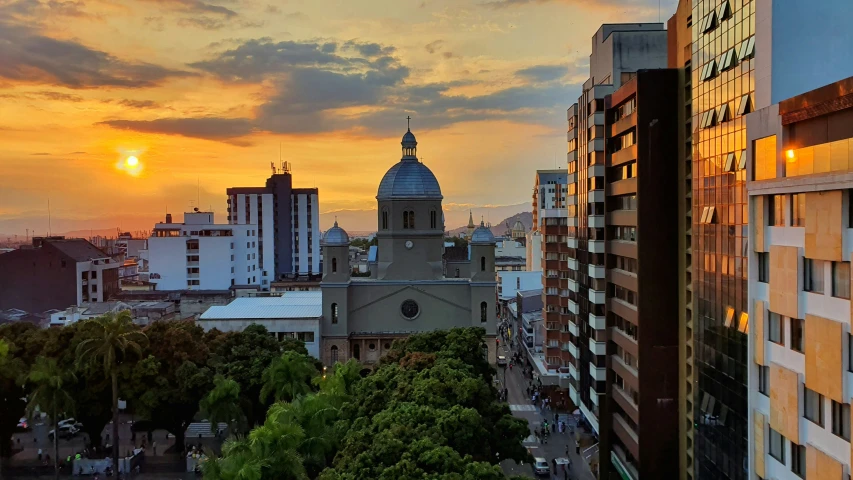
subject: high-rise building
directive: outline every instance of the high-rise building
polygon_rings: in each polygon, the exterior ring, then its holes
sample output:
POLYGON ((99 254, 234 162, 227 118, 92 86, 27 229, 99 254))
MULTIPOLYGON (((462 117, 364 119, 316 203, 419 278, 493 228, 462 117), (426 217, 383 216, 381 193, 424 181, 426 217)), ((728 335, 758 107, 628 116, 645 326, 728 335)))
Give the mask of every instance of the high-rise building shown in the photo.
POLYGON ((853 76, 762 108, 747 117, 748 192, 751 217, 749 243, 749 323, 727 311, 725 326, 749 333, 749 423, 751 479, 847 478, 851 467, 851 401, 853 338, 851 331, 851 247, 853 168, 853 76))
POLYGON ((686 367, 692 371, 693 445, 693 477, 701 479, 746 479, 748 469, 746 361, 747 336, 744 328, 729 328, 726 323, 747 318, 747 231, 748 217, 745 186, 745 114, 750 112, 754 101, 755 36, 757 0, 693 0, 691 17, 692 25, 691 58, 693 171, 692 176, 692 332, 693 354, 686 367))
POLYGON ((149 280, 156 285, 156 290, 227 290, 233 286, 260 285, 261 271, 258 265, 258 230, 256 225, 251 224, 235 225, 214 223, 214 213, 195 211, 184 213, 184 223, 173 223, 170 215, 166 215, 166 221, 155 225, 148 242, 149 280))
POLYGON ((289 276, 319 273, 321 256, 320 245, 318 188, 294 188, 289 164, 285 161, 280 168, 273 166, 273 173, 264 187, 233 187, 227 189, 229 224, 256 224, 258 228, 259 256, 259 267, 261 271, 261 288, 267 290, 272 282, 289 276))
MULTIPOLYGON (((592 39, 592 52, 590 56, 590 78, 584 83, 582 94, 577 103, 568 109, 568 164, 569 182, 567 200, 568 226, 568 256, 566 269, 568 274, 567 306, 570 338, 568 349, 571 377, 568 395, 600 439, 599 455, 602 478, 606 478, 618 467, 623 474, 633 475, 637 465, 620 465, 611 455, 611 430, 615 420, 608 408, 608 382, 616 379, 608 377, 608 352, 616 354, 615 345, 609 348, 607 334, 607 240, 619 236, 630 238, 631 228, 622 224, 610 231, 606 227, 606 178, 608 174, 607 154, 606 97, 634 78, 641 69, 665 68, 667 63, 667 33, 660 23, 642 24, 606 24, 601 26, 592 39)), ((563 360, 562 346, 549 343, 546 349, 546 356, 552 359, 559 350, 563 360)), ((634 142, 636 130, 626 135, 618 141, 634 142)), ((618 294, 627 299, 627 293, 621 286, 618 294)), ((624 166, 617 166, 612 173, 619 175, 624 166)), ((626 456, 623 463, 633 463, 626 456)), ((617 296, 614 286, 611 296, 617 296)))
POLYGON ((691 0, 679 0, 675 14, 668 20, 668 67, 678 71, 678 129, 675 138, 677 143, 678 209, 677 237, 678 241, 678 279, 679 385, 679 417, 678 426, 679 448, 679 480, 692 479, 693 459, 694 412, 693 407, 694 380, 693 359, 692 242, 692 175, 693 171, 692 148, 693 131, 692 124, 692 11, 691 0))

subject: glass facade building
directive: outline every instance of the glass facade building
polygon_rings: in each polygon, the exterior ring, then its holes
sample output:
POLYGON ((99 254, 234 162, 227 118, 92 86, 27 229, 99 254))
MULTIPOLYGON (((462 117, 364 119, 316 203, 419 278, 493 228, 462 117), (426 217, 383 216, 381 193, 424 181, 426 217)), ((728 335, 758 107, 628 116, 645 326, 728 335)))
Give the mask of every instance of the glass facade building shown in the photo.
POLYGON ((746 479, 748 474, 747 419, 747 333, 738 327, 747 315, 748 209, 745 186, 746 114, 751 111, 754 100, 755 0, 692 0, 692 53, 691 64, 693 149, 692 196, 692 276, 694 343, 693 359, 694 373, 693 409, 694 413, 693 474, 697 479, 746 479))

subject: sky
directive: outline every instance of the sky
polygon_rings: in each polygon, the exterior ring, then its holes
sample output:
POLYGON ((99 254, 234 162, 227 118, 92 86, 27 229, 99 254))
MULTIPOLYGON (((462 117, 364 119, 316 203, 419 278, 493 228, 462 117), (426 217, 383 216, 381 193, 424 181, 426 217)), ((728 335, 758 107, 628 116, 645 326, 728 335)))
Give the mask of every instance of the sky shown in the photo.
MULTIPOLYGON (((442 187, 445 210, 454 211, 530 203, 535 169, 565 167, 566 109, 576 101, 588 72, 591 38, 600 24, 666 20, 675 10, 675 1, 651 0, 0 0, 0 233, 6 235, 48 231, 48 202, 52 231, 97 228, 148 229, 168 211, 177 215, 195 206, 214 209, 224 221, 226 187, 262 185, 279 158, 291 164, 295 187, 319 187, 321 213, 375 209, 375 193, 384 172, 400 159, 400 142, 409 115, 422 161, 435 173, 442 187), (139 160, 134 168, 126 163, 131 155, 139 160)), ((372 225, 351 225, 352 230, 367 229, 372 225)))

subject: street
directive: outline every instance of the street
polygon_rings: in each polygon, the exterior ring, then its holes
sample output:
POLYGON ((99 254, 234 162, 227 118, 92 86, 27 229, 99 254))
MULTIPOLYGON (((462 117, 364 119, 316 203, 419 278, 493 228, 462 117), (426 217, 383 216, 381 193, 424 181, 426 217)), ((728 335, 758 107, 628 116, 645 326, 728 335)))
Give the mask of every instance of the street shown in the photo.
MULTIPOLYGON (((508 390, 508 400, 513 416, 527 420, 531 429, 531 434, 524 442, 524 446, 531 452, 532 456, 545 458, 550 464, 553 459, 567 456, 571 461, 571 467, 567 477, 563 471, 553 472, 551 478, 558 479, 596 480, 589 467, 575 451, 575 439, 568 429, 563 433, 553 433, 549 436, 546 443, 540 443, 533 434, 533 430, 541 427, 543 420, 548 419, 550 425, 554 419, 555 411, 547 411, 543 414, 537 406, 532 405, 531 400, 527 395, 528 381, 522 374, 521 367, 507 368, 498 367, 498 377, 508 390)), ((520 465, 510 459, 500 463, 506 475, 522 475, 527 477, 536 478, 531 465, 527 464, 520 465)), ((502 352, 508 359, 512 359, 512 353, 508 347, 503 341, 500 347, 502 352)))

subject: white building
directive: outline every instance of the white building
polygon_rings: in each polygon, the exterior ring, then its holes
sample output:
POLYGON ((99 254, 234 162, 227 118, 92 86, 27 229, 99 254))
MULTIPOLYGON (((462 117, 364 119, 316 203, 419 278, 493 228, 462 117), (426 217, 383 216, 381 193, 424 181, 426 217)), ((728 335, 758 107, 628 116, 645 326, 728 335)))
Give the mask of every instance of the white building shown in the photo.
POLYGON ((226 290, 235 285, 260 285, 262 278, 258 255, 258 227, 252 224, 232 225, 214 223, 214 214, 210 212, 189 212, 184 214, 184 223, 171 223, 171 215, 167 215, 165 223, 156 223, 148 243, 149 281, 155 284, 157 290, 226 290))
POLYGON ((319 324, 322 313, 322 293, 318 291, 294 291, 285 293, 281 296, 255 297, 238 298, 225 306, 213 306, 200 316, 198 323, 206 332, 214 328, 224 332, 241 331, 251 324, 262 325, 273 335, 279 339, 294 338, 303 341, 310 355, 319 358, 319 345, 320 339, 319 324))
POLYGON ((289 165, 285 162, 281 168, 275 168, 265 187, 235 187, 227 189, 228 223, 235 225, 257 225, 259 254, 260 282, 262 289, 268 290, 271 282, 293 275, 319 274, 321 261, 318 188, 293 188, 289 165))

